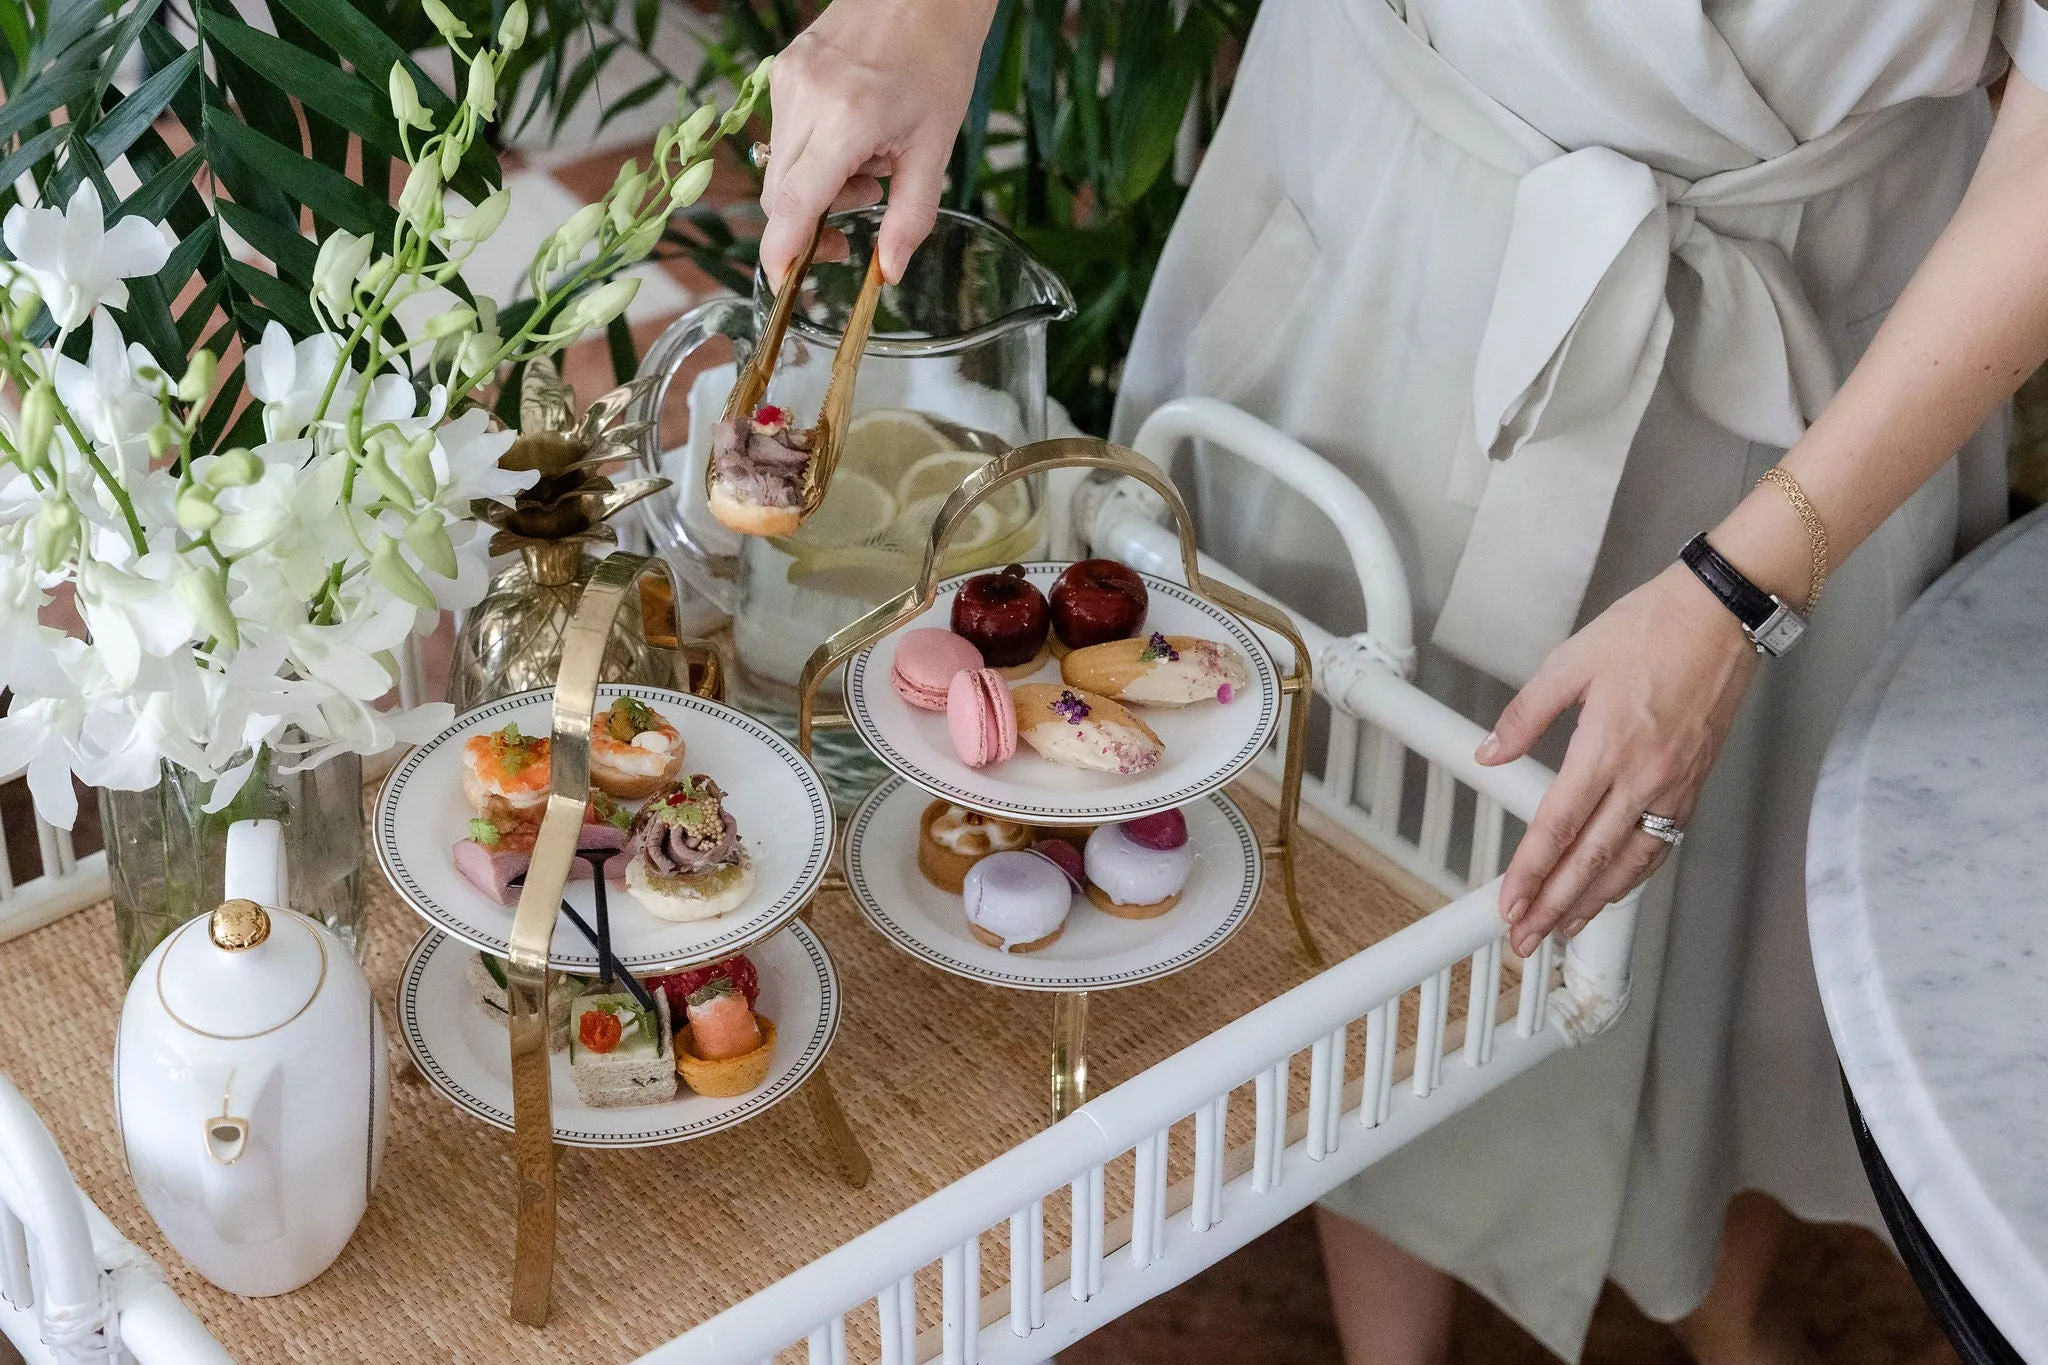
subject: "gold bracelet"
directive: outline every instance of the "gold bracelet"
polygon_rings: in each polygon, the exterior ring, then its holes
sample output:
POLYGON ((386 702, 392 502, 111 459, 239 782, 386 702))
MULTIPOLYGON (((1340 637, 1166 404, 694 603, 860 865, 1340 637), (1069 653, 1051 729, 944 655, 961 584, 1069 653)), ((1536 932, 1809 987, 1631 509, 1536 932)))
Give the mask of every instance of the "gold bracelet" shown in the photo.
POLYGON ((1766 471, 1758 481, 1758 487, 1769 483, 1782 491, 1791 504, 1808 535, 1811 553, 1810 582, 1804 608, 1809 614, 1816 608, 1830 570, 1828 533, 1820 516, 1793 476, 1783 468, 1775 466, 1766 471))

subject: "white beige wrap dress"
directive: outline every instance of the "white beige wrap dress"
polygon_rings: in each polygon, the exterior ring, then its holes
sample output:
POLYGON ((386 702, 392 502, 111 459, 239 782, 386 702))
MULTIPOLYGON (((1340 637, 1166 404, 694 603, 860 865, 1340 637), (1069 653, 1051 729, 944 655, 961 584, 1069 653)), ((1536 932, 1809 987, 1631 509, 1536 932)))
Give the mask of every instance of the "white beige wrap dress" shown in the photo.
MULTIPOLYGON (((2014 58, 2048 86, 2048 18, 2028 0, 1266 0, 1227 111, 1157 272, 1124 377, 1116 431, 1126 438, 1157 404, 1181 394, 1213 395, 1264 417, 1345 468, 1388 516, 1415 591, 1423 684, 1484 724, 1573 627, 1669 563, 1684 539, 1718 522, 1830 398, 1958 202, 1991 122, 1985 87, 2014 58)), ((1725 1200, 1745 1187, 1768 1191, 1805 1218, 1878 1223, 1854 1150, 1807 950, 1802 883, 1807 802, 1836 715, 1892 623, 1929 581, 2005 517, 2003 421, 1980 434, 1836 573, 1806 641, 1762 669, 1692 822, 1689 841, 1645 895, 1629 1010, 1610 1033, 1531 1072, 1333 1195, 1330 1202, 1474 1285, 1567 1360, 1576 1360, 1604 1277, 1665 1320, 1695 1308, 1712 1276, 1725 1200)), ((1327 567, 1344 561, 1336 536, 1305 501, 1219 452, 1197 450, 1175 474, 1196 505, 1206 549, 1337 632, 1364 625, 1361 599, 1327 567)))

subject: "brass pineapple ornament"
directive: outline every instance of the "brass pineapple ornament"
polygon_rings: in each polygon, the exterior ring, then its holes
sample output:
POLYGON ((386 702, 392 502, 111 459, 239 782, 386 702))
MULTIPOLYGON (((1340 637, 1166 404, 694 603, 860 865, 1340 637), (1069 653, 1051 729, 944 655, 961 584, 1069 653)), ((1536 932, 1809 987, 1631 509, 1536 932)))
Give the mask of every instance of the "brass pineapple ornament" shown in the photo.
MULTIPOLYGON (((554 685, 561 658, 563 637, 579 596, 603 549, 618 543, 610 518, 623 509, 671 486, 668 479, 655 477, 614 481, 605 471, 627 466, 649 423, 619 423, 629 403, 654 381, 640 378, 598 397, 577 417, 574 394, 550 359, 529 362, 522 382, 519 435, 498 462, 506 470, 537 470, 540 476, 509 503, 479 498, 471 503, 473 516, 495 529, 488 548, 493 557, 516 553, 520 558, 495 575, 483 600, 468 615, 456 645, 448 698, 461 711, 510 693, 554 685)), ((637 610, 625 610, 616 620, 600 676, 602 680, 674 685, 672 659, 646 641, 637 610)))

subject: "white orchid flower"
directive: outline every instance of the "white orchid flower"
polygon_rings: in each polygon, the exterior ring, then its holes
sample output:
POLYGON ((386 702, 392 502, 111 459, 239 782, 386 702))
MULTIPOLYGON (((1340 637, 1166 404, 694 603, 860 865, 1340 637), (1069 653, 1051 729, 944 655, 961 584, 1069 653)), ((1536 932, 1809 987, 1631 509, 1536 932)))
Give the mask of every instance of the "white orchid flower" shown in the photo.
POLYGON ((167 381, 141 345, 125 345, 118 325, 105 309, 96 309, 92 315, 92 339, 86 365, 60 355, 55 358, 53 379, 58 397, 124 486, 149 467, 148 432, 161 418, 158 397, 167 381), (144 371, 154 375, 154 383, 144 379, 144 371))
POLYGON ((472 498, 508 499, 537 481, 539 470, 504 470, 497 463, 516 438, 516 432, 490 429, 490 416, 480 408, 473 408, 439 427, 431 461, 438 488, 437 501, 465 516, 472 498))
POLYGON ((188 651, 198 623, 172 585, 183 560, 172 547, 172 533, 167 528, 157 535, 150 552, 139 557, 129 570, 120 569, 90 557, 81 560, 77 572, 77 606, 112 686, 125 692, 136 685, 145 655, 161 658, 188 651))
POLYGON ((15 206, 0 224, 0 236, 47 306, 60 332, 68 333, 83 324, 99 305, 125 309, 129 298, 125 279, 152 275, 160 271, 177 243, 175 237, 160 225, 131 214, 106 227, 98 192, 90 182, 82 182, 64 210, 15 206))
MULTIPOLYGON (((246 380, 251 393, 264 404, 265 435, 272 441, 290 440, 303 435, 307 427, 325 416, 320 401, 341 352, 338 340, 325 333, 295 342, 274 318, 266 324, 262 338, 250 348, 245 361, 246 380)), ((353 367, 346 368, 330 402, 330 409, 343 412, 352 402, 361 377, 353 367)))
POLYGON ((7 715, 0 717, 0 772, 24 772, 37 813, 53 824, 69 830, 75 821, 78 808, 71 776, 89 704, 71 674, 89 663, 90 646, 81 640, 61 638, 48 642, 42 653, 46 667, 32 668, 37 658, 11 661, 9 684, 14 692, 7 715))

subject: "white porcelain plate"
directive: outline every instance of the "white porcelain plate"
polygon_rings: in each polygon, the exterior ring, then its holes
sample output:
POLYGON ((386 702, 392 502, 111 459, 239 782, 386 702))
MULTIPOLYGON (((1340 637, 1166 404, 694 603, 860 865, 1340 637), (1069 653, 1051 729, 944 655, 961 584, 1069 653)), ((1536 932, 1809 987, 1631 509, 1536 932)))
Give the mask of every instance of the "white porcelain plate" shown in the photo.
MULTIPOLYGON (((677 1098, 661 1104, 599 1109, 582 1104, 575 1087, 566 1048, 550 1059, 555 1141, 581 1147, 646 1147, 685 1141, 717 1132, 754 1117, 792 1093, 821 1062, 838 1028, 841 998, 835 968, 820 941, 800 922, 746 951, 760 973, 758 1012, 776 1021, 778 1035, 771 1070, 763 1085, 743 1096, 712 1100, 679 1087, 677 1098)), ((430 929, 410 953, 398 989, 399 1027, 413 1060, 435 1090, 475 1117, 504 1130, 513 1129, 509 1050, 505 1021, 480 1004, 468 980, 469 946, 430 929)))
MULTIPOLYGON (((898 696, 890 682, 896 634, 856 654, 847 664, 847 703, 857 731, 884 763, 913 782, 962 806, 1043 824, 1076 825, 1126 819, 1182 805, 1227 783, 1258 755, 1273 733, 1281 697, 1277 666, 1250 626, 1182 585, 1144 573, 1149 605, 1144 631, 1205 637, 1234 645, 1248 659, 1253 677, 1241 695, 1228 705, 1204 704, 1183 709, 1135 708, 1165 744, 1164 760, 1151 771, 1126 777, 1071 768, 1049 762, 1021 741, 1015 757, 980 770, 959 760, 951 744, 944 714, 912 707, 898 696)), ((933 607, 903 628, 948 627, 954 595, 970 574, 943 582, 933 607)), ((1066 565, 1043 562, 1026 566, 1031 582, 1048 592, 1066 565)), ((1057 661, 1025 681, 1059 682, 1057 661)))
MULTIPOLYGON (((743 950, 781 927, 801 909, 820 883, 828 863, 834 830, 829 801, 820 775, 796 749, 766 724, 726 706, 675 690, 607 683, 599 688, 600 708, 623 695, 643 701, 674 723, 685 742, 684 772, 708 774, 719 784, 754 864, 755 888, 745 903, 714 919, 685 923, 657 919, 617 883, 607 889, 614 954, 629 970, 663 971, 706 962, 743 950)), ((550 733, 551 688, 503 697, 464 714, 447 730, 405 756, 388 776, 377 801, 373 841, 381 866, 397 892, 437 929, 498 956, 508 956, 513 907, 499 905, 458 873, 451 854, 475 813, 461 791, 461 750, 466 739, 516 722, 528 736, 550 733)), ((558 920, 549 960, 559 970, 594 973, 598 955, 565 915, 558 920)), ((565 896, 594 927, 594 887, 588 878, 570 881, 565 896)))
POLYGON ((1031 953, 1008 953, 984 945, 969 932, 960 896, 933 886, 918 869, 916 855, 921 815, 932 798, 899 777, 883 781, 859 806, 848 825, 845 855, 847 879, 859 908, 874 927, 912 955, 959 976, 1016 989, 1048 991, 1105 990, 1175 974, 1216 950, 1248 921, 1263 879, 1257 839, 1243 814, 1226 793, 1213 793, 1182 808, 1198 858, 1179 905, 1154 919, 1132 920, 1108 915, 1077 894, 1060 939, 1031 953))

